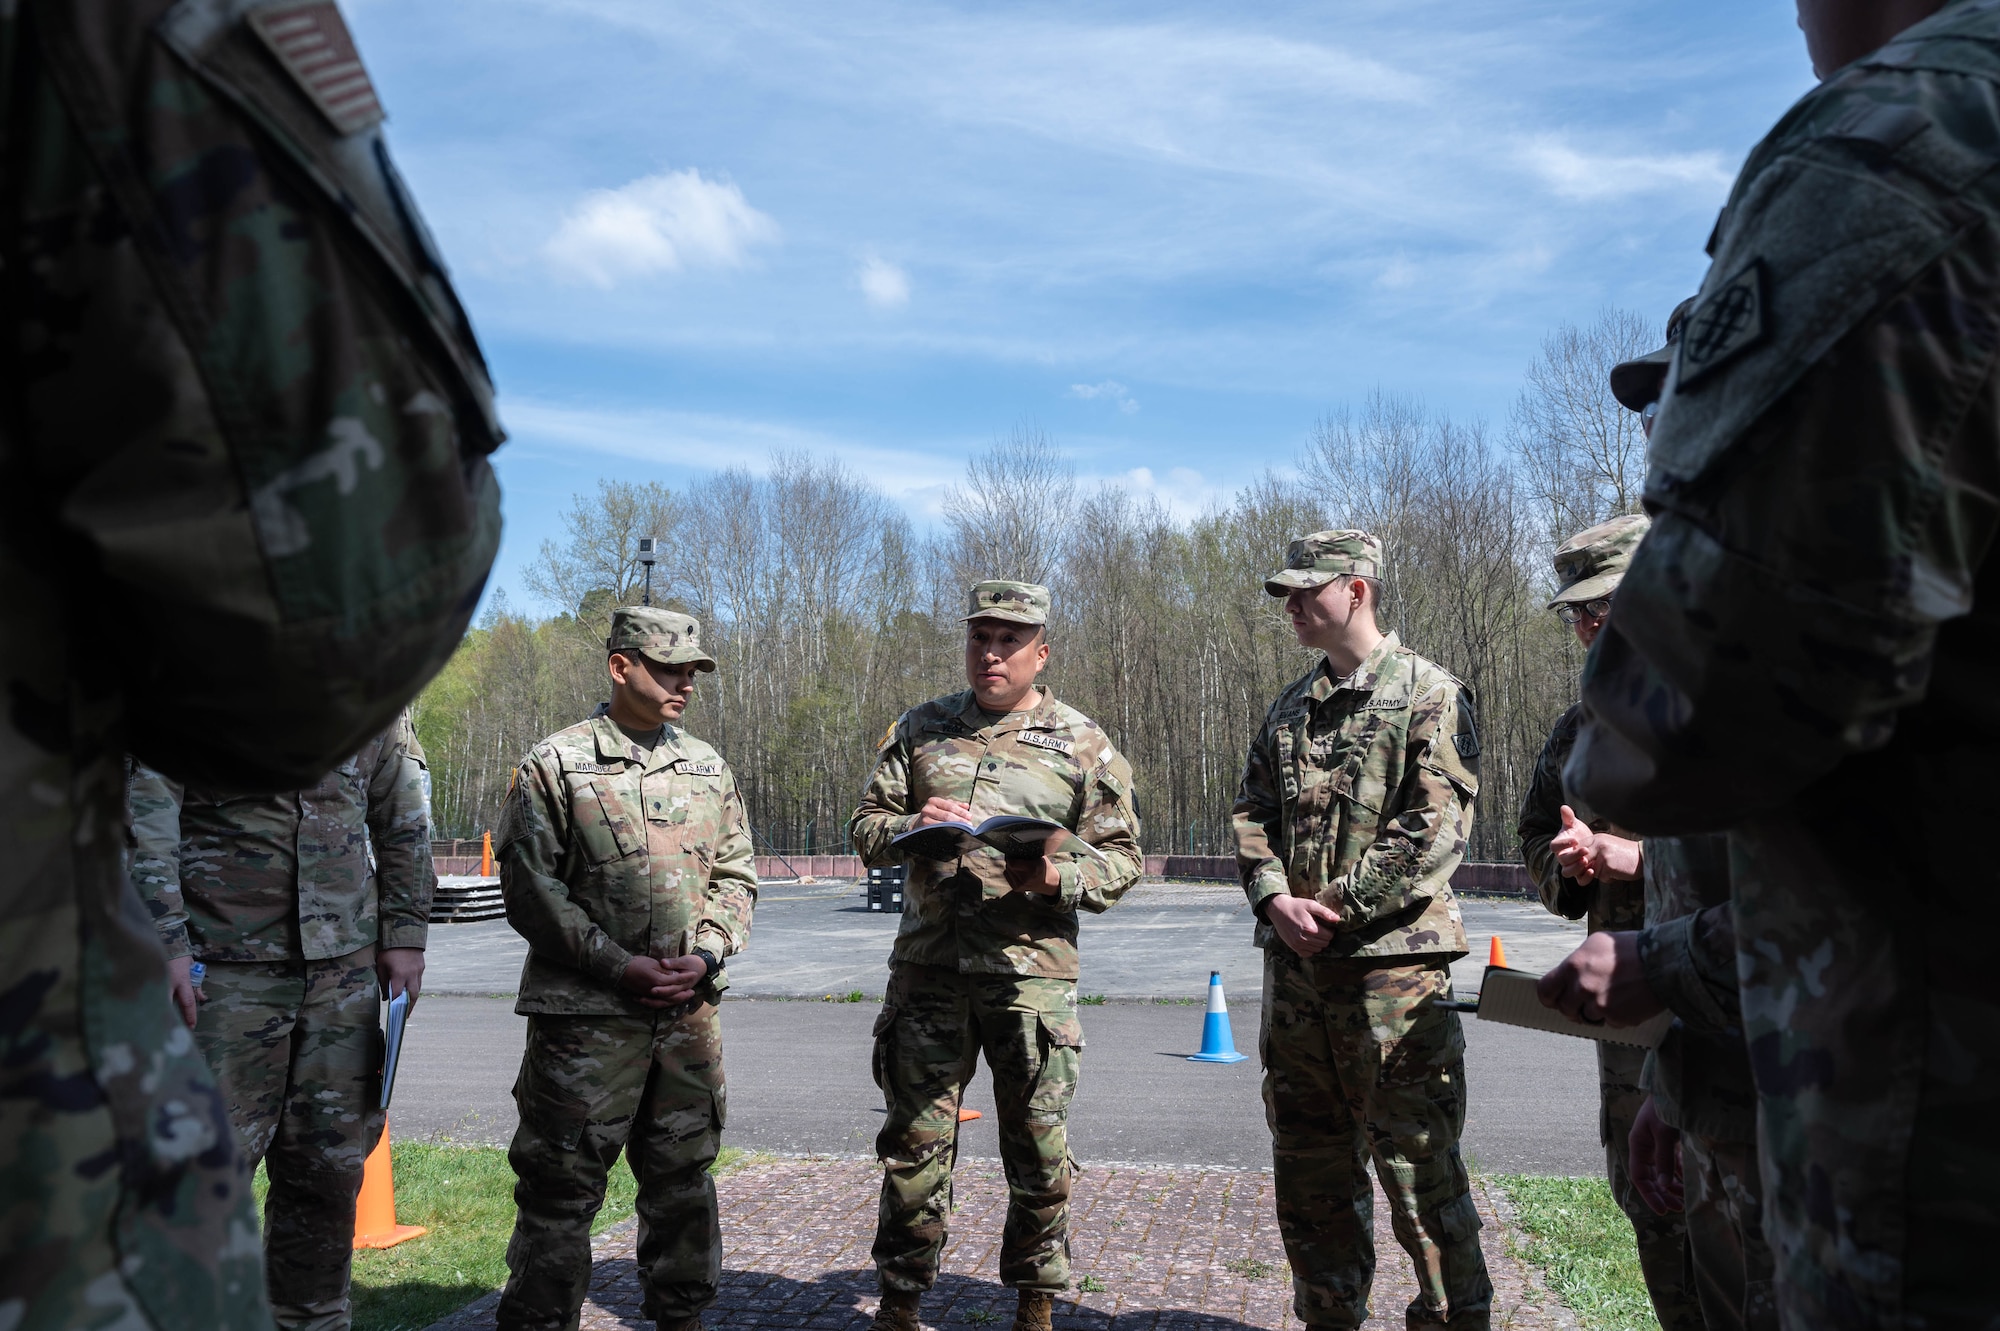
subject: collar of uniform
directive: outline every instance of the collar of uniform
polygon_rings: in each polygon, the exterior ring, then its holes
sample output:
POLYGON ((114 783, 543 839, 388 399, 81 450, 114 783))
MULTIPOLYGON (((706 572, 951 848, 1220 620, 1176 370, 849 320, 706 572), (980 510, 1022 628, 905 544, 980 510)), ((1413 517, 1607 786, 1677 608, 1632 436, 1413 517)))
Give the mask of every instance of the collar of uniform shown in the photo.
POLYGON ((1385 664, 1400 645, 1397 634, 1392 630, 1386 634, 1352 674, 1337 680, 1331 675, 1330 663, 1325 657, 1308 693, 1316 701, 1324 701, 1338 691, 1351 690, 1364 694, 1373 693, 1379 684, 1385 664))
MULTIPOLYGON (((990 726, 995 735, 1009 733, 1015 730, 1058 730, 1066 728, 1057 710, 1058 705, 1052 690, 1044 686, 1039 686, 1041 701, 1033 708, 1020 712, 1012 712, 990 726)), ((968 730, 977 731, 983 728, 976 723, 977 715, 981 710, 976 693, 967 689, 956 716, 968 730)))
POLYGON ((619 725, 604 714, 591 720, 599 760, 620 760, 639 763, 649 770, 656 766, 662 766, 684 755, 676 727, 670 723, 664 724, 662 741, 649 752, 632 742, 619 725))

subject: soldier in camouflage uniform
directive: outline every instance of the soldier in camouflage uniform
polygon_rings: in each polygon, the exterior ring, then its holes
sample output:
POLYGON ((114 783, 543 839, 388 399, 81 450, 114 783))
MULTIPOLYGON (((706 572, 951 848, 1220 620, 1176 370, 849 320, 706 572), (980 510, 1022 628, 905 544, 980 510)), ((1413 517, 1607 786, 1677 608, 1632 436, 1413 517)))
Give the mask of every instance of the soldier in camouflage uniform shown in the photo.
MULTIPOLYGON (((1561 773, 1582 720, 1581 705, 1572 705, 1558 718, 1537 761, 1516 823, 1523 856, 1547 909, 1567 919, 1586 918, 1589 932, 1638 929, 1644 921, 1643 848, 1638 838, 1598 814, 1562 785, 1561 773)), ((1614 1197, 1633 1225, 1641 1267, 1655 1314, 1665 1331, 1699 1331, 1704 1323, 1689 1278, 1686 1229, 1679 1211, 1658 1214, 1633 1187, 1628 1167, 1631 1128, 1645 1097, 1640 1082, 1647 1051, 1635 1047, 1596 1041, 1600 1086, 1600 1142, 1606 1150, 1607 1177, 1614 1197)), ((1649 524, 1643 516, 1622 516, 1597 525, 1565 541, 1553 558, 1560 586, 1548 606, 1564 617, 1587 650, 1606 618, 1617 583, 1649 524)))
POLYGON ((605 712, 542 740, 519 766, 501 821, 495 848, 509 923, 529 944, 516 1010, 528 1017, 527 1044, 514 1093, 521 1120, 510 1149, 519 1217, 506 1255, 510 1274, 496 1317, 502 1331, 574 1329, 592 1270, 590 1226, 603 1201, 609 1169, 623 1150, 637 1182, 637 1260, 646 1314, 664 1331, 696 1331, 719 1286, 722 1247, 711 1166, 719 1150, 726 1105, 718 1008, 725 960, 746 945, 757 889, 752 843, 734 777, 714 749, 677 726, 700 672, 715 670, 692 618, 644 605, 614 610, 607 646, 613 697, 605 712))
POLYGON ((310 789, 274 796, 246 796, 178 783, 139 765, 131 782, 134 882, 152 913, 167 955, 174 998, 223 1090, 248 1168, 265 1161, 270 1187, 264 1209, 267 1287, 277 1324, 302 1331, 343 1331, 352 1323, 348 1291, 358 1191, 365 1161, 381 1135, 379 997, 419 992, 434 887, 424 756, 406 715, 310 789), (208 970, 198 995, 188 978, 196 959, 208 970))
POLYGON ((1233 814, 1239 872, 1258 920, 1256 940, 1266 953, 1261 1044, 1278 1216, 1294 1275, 1295 1312, 1310 1328, 1356 1328, 1367 1318, 1374 1267, 1370 1154, 1392 1208, 1392 1227, 1415 1265, 1419 1294, 1405 1312, 1409 1327, 1486 1328, 1492 1293, 1477 1235, 1481 1225, 1458 1143, 1465 1117, 1464 1039, 1458 1016, 1434 1002, 1450 993, 1449 962, 1468 950, 1450 878, 1463 855, 1478 786, 1479 742, 1469 689, 1375 625, 1383 549, 1373 535, 1329 530, 1290 543, 1285 567, 1264 585, 1285 602, 1300 642, 1327 655, 1277 698, 1253 742, 1233 814))
POLYGON ((306 787, 386 726, 457 645, 498 544, 498 492, 484 458, 500 438, 478 349, 380 138, 381 108, 334 5, 177 4, 172 0, 29 0, 0 7, 0 282, 8 372, 0 394, 0 795, 0 992, 8 1047, 0 1071, 0 1322, 13 1327, 144 1326, 170 1331, 268 1327, 249 1184, 219 1091, 172 1007, 158 939, 120 864, 126 752, 175 777, 260 791, 306 787), (308 68, 314 49, 341 59, 308 68))
POLYGON ((2000 520, 2000 96, 2000 8, 1981 0, 1935 5, 1802 4, 1805 39, 1823 79, 1749 156, 1709 246, 1714 261, 1678 348, 1652 442, 1646 500, 1655 520, 1585 673, 1586 720, 1565 778, 1609 816, 1653 834, 1728 828, 1742 1016, 1757 1087, 1765 1212, 1784 1326, 1802 1328, 1990 1326, 1994 1281, 1978 1256, 2000 1246, 2000 1156, 1989 1127, 2000 1115, 2000 1000, 1985 981, 1994 868, 1979 841, 1996 802, 1988 769, 2000 736, 1991 673, 2000 621, 1994 542, 2000 520))
POLYGON ((1140 877, 1143 867, 1131 769, 1096 723, 1034 684, 1048 658, 1048 589, 1032 584, 991 580, 974 585, 967 622, 967 690, 914 707, 891 724, 848 832, 858 853, 871 866, 901 861, 892 839, 919 826, 1012 813, 1060 822, 1102 853, 1008 860, 990 849, 954 862, 912 859, 885 1002, 875 1025, 874 1073, 888 1109, 876 1146, 885 1170, 874 1256, 882 1286, 879 1331, 917 1331, 920 1294, 934 1284, 946 1235, 961 1095, 982 1051, 993 1075, 1000 1145, 1011 1195, 999 1262, 1002 1282, 1018 1290, 1017 1331, 1048 1331, 1055 1294, 1069 1288, 1068 1209, 1072 1168, 1065 1127, 1084 1044, 1076 1009, 1078 909, 1103 913, 1140 877))

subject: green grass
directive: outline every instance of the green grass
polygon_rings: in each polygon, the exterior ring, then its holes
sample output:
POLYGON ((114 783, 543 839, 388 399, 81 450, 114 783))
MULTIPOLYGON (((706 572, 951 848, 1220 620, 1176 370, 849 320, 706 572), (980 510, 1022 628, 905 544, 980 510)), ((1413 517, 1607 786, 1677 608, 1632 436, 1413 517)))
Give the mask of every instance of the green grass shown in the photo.
MULTIPOLYGON (((503 1148, 392 1142, 398 1222, 429 1226, 428 1234, 386 1250, 356 1252, 353 1269, 354 1331, 417 1331, 504 1283, 507 1273, 503 1256, 514 1223, 513 1174, 503 1148)), ((622 1157, 609 1175, 605 1202, 592 1229, 596 1233, 631 1216, 636 1184, 622 1157)), ((722 1173, 745 1160, 746 1152, 725 1146, 712 1172, 722 1173)), ((260 1210, 267 1185, 261 1166, 254 1184, 260 1210)))
POLYGON ((1509 1236, 1515 1255, 1541 1269, 1550 1288, 1594 1331, 1657 1331, 1657 1324, 1643 1280, 1631 1226, 1603 1179, 1500 1175, 1488 1179, 1505 1191, 1514 1208, 1518 1238, 1509 1236))
POLYGON ((1079 1005, 1088 1006, 1104 1005, 1106 1001, 1106 996, 1102 994, 1084 994, 1078 998, 1079 1005))

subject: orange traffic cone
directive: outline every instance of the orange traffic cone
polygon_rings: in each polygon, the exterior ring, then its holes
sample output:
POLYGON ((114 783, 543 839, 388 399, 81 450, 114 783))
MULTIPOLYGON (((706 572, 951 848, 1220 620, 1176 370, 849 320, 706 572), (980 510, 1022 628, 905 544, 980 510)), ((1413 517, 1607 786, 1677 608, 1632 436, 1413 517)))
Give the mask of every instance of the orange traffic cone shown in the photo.
POLYGON ((480 872, 481 877, 493 877, 493 854, 491 833, 488 831, 483 834, 483 841, 480 872))
POLYGON ((396 1224, 392 1162, 388 1127, 385 1121, 381 1139, 365 1161, 363 1185, 357 1201, 355 1231, 353 1246, 356 1250, 385 1249, 427 1233, 427 1227, 396 1224))
POLYGON ((1498 935, 1491 937, 1488 966, 1506 968, 1508 963, 1501 939, 1498 935))

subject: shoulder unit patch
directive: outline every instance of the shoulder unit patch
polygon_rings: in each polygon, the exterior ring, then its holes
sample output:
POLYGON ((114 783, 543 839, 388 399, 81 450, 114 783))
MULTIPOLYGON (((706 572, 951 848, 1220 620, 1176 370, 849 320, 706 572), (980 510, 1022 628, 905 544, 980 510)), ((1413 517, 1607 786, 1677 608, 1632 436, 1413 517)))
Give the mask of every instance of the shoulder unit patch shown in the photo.
POLYGON ((307 0, 303 3, 279 3, 259 7, 249 12, 246 22, 341 136, 357 134, 379 124, 387 117, 340 12, 334 0, 307 0))
POLYGON ((1769 331, 1766 324, 1765 272, 1762 260, 1753 260, 1709 294, 1688 317, 1679 343, 1679 371, 1676 386, 1684 389, 1743 352, 1761 343, 1769 331))

